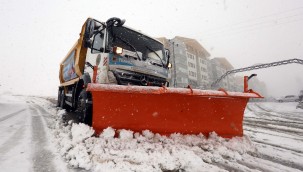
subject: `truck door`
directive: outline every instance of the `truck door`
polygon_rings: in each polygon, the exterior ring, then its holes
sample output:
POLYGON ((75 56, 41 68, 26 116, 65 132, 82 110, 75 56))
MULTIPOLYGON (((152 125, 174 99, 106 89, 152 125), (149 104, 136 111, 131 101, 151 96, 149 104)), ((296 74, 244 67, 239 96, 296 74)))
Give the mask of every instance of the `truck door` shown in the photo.
POLYGON ((99 29, 93 31, 97 33, 93 34, 91 39, 92 43, 90 47, 88 47, 86 58, 86 62, 85 71, 86 72, 90 75, 92 82, 95 78, 96 83, 108 83, 108 75, 107 77, 108 69, 108 54, 104 53, 105 49, 105 31, 106 30, 101 27, 97 28, 99 29), (93 67, 97 67, 95 74, 94 71, 93 67))

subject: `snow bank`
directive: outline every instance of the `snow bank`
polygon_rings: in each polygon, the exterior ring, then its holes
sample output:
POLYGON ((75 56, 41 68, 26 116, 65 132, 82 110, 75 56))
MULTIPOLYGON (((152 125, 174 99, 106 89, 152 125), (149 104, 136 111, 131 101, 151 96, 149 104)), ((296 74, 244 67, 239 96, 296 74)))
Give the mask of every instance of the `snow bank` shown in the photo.
POLYGON ((255 153, 256 149, 248 137, 236 137, 232 139, 225 139, 220 137, 215 133, 210 133, 209 138, 205 138, 202 134, 196 135, 183 135, 176 133, 169 136, 162 136, 146 130, 141 133, 135 133, 129 130, 116 130, 110 127, 105 129, 98 137, 94 136, 94 130, 89 126, 82 124, 78 124, 71 122, 65 123, 61 120, 60 116, 64 115, 65 111, 59 110, 56 115, 56 121, 52 127, 53 132, 56 144, 59 151, 69 165, 76 168, 80 167, 87 170, 98 171, 160 171, 172 171, 176 170, 187 171, 224 171, 211 163, 222 162, 226 159, 237 161, 242 159, 242 155, 250 152, 255 153), (113 136, 117 133, 117 137, 113 136))

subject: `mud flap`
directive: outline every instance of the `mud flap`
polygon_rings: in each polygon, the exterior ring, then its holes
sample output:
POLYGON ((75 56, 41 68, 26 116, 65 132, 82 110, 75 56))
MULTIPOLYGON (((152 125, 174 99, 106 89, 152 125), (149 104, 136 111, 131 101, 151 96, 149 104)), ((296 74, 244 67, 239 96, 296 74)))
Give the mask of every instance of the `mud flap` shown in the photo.
POLYGON ((249 98, 260 98, 259 94, 251 93, 243 93, 220 91, 211 91, 186 88, 178 88, 130 86, 95 84, 89 84, 87 90, 92 93, 93 103, 93 121, 92 125, 98 134, 105 128, 110 127, 117 129, 129 129, 138 132, 147 129, 155 133, 159 133, 163 135, 167 135, 172 133, 193 134, 197 134, 201 133, 207 136, 210 132, 214 131, 220 136, 228 138, 243 135, 243 115, 249 98))

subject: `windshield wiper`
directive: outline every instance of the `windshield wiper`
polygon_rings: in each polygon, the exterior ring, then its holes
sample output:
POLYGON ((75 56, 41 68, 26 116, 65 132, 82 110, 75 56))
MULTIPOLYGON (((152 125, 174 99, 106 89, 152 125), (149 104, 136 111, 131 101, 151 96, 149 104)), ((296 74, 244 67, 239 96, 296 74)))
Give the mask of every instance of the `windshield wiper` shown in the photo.
POLYGON ((158 55, 159 54, 155 52, 157 51, 155 51, 149 47, 147 46, 145 47, 148 49, 155 54, 156 54, 156 55, 160 60, 162 64, 162 68, 163 67, 165 66, 162 60, 162 58, 158 55))
POLYGON ((116 35, 113 35, 114 37, 119 39, 124 43, 130 47, 134 50, 137 56, 140 61, 142 60, 139 55, 135 47, 127 41, 120 37, 116 35))

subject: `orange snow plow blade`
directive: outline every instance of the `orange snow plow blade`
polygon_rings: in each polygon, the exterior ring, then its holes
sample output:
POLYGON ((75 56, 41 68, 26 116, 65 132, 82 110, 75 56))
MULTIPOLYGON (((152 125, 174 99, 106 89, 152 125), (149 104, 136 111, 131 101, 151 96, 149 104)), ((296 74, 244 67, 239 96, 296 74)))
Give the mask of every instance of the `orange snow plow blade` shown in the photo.
POLYGON ((193 134, 197 134, 201 133, 207 136, 210 132, 214 131, 220 136, 228 138, 243 135, 243 130, 242 125, 244 112, 249 98, 262 98, 258 93, 246 93, 219 91, 202 90, 187 88, 169 88, 165 87, 133 86, 109 85, 101 84, 89 84, 87 90, 92 93, 93 103, 93 121, 92 125, 98 134, 105 128, 110 127, 117 129, 129 129, 136 132, 140 132, 147 129, 155 133, 166 135, 172 133, 193 134))

